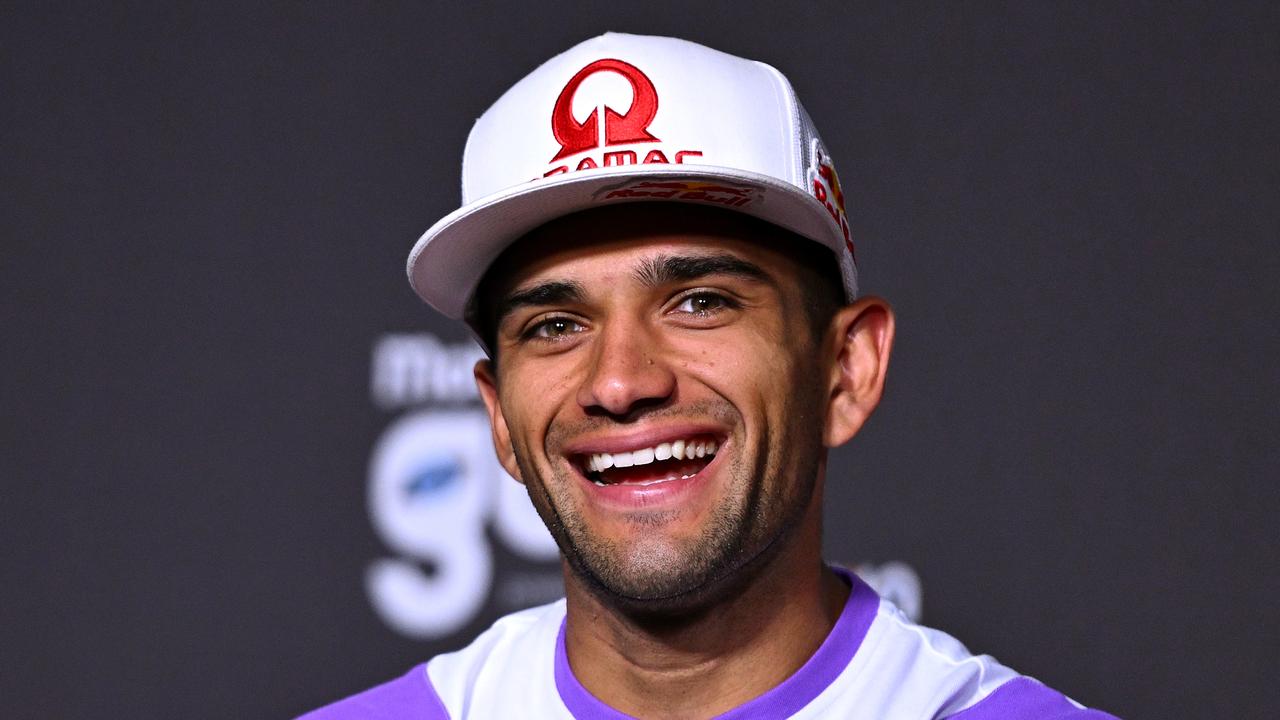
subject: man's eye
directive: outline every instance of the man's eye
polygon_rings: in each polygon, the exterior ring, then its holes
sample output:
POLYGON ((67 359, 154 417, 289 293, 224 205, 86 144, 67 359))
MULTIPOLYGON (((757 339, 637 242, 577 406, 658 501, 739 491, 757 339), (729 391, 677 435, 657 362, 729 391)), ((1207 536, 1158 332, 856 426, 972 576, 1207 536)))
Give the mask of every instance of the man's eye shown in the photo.
POLYGON ((529 328, 524 336, 531 338, 555 339, 582 331, 583 326, 570 318, 554 317, 539 322, 529 328))
POLYGON ((687 313, 697 315, 705 315, 714 313, 732 306, 731 302, 726 298, 718 294, 705 292, 688 295, 674 308, 674 312, 687 313))

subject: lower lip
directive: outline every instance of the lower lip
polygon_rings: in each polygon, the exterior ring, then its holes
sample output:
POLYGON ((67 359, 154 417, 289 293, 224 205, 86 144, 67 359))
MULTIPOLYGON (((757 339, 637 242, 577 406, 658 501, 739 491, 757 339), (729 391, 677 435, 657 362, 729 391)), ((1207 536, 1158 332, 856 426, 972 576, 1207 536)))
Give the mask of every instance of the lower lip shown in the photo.
POLYGON ((697 473, 690 477, 657 482, 648 485, 630 484, 613 484, 599 485, 585 477, 581 477, 594 498, 599 504, 616 509, 630 511, 648 509, 659 509, 683 503, 689 495, 696 492, 707 484, 708 477, 715 471, 726 448, 722 446, 712 460, 697 473))

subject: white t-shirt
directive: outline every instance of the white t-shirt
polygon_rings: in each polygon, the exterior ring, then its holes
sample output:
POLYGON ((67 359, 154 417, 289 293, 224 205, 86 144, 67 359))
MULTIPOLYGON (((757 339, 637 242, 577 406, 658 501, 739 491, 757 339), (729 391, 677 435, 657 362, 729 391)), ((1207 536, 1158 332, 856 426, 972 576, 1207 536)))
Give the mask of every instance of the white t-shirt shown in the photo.
MULTIPOLYGON (((1035 680, 1015 672, 986 655, 974 656, 948 634, 911 623, 904 614, 848 571, 838 570, 853 589, 831 633, 810 659, 788 679, 762 695, 717 717, 721 720, 762 720, 771 718, 873 720, 1116 720, 1112 715, 1085 708, 1035 680)), ((562 600, 502 617, 464 649, 435 657, 402 677, 303 716, 300 720, 438 720, 442 719, 619 720, 629 718, 591 695, 577 680, 569 664, 564 645, 565 604, 562 600)))

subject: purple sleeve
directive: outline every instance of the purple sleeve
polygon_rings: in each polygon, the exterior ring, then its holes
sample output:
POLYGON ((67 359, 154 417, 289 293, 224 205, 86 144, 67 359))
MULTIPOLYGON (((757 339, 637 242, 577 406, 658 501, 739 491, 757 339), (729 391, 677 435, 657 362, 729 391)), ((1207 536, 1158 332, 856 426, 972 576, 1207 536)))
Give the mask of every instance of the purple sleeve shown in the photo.
POLYGON ((1112 715, 1096 710, 1079 708, 1061 694, 1030 678, 1018 677, 1005 683, 980 702, 956 714, 949 716, 946 720, 1119 720, 1112 715))
POLYGON ((447 711, 431 684, 423 663, 401 677, 306 714, 295 720, 449 720, 447 711))

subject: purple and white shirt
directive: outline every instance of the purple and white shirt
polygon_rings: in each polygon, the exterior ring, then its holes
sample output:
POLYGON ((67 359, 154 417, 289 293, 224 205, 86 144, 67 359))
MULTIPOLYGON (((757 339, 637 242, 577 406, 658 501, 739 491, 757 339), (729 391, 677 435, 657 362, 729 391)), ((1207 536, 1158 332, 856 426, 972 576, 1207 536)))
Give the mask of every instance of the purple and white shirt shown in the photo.
MULTIPOLYGON (((853 589, 832 631, 812 657, 786 681, 760 696, 717 717, 721 720, 758 720, 770 718, 876 720, 1115 720, 1114 716, 1084 707, 1033 679, 1022 676, 985 655, 975 656, 950 635, 912 623, 895 607, 850 573, 840 571, 853 589)), ((297 720, 416 720, 516 718, 570 720, 624 720, 628 717, 597 699, 578 682, 568 662, 564 641, 564 600, 504 616, 465 649, 433 658, 397 679, 303 716, 297 720)))

